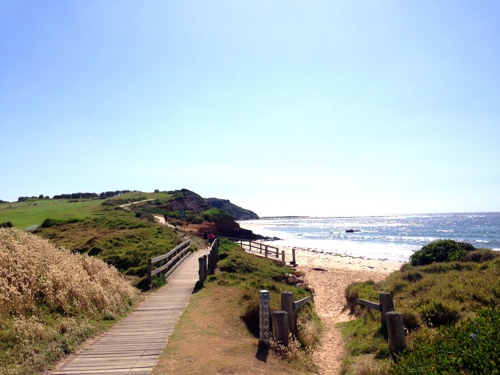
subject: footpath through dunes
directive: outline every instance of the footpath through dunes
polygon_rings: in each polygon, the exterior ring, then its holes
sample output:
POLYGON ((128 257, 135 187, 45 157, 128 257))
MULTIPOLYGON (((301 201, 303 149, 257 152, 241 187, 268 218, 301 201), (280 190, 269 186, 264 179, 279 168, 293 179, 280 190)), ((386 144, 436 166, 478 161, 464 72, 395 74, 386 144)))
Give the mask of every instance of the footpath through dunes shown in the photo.
POLYGON ((168 278, 168 284, 148 296, 144 302, 128 316, 116 325, 109 331, 87 345, 79 352, 70 356, 58 365, 56 369, 47 373, 52 375, 75 374, 96 374, 119 375, 126 374, 143 375, 150 374, 156 365, 159 357, 165 348, 169 337, 178 319, 188 304, 199 277, 198 272, 199 266, 198 257, 208 254, 208 250, 202 250, 188 256, 175 270, 168 278))

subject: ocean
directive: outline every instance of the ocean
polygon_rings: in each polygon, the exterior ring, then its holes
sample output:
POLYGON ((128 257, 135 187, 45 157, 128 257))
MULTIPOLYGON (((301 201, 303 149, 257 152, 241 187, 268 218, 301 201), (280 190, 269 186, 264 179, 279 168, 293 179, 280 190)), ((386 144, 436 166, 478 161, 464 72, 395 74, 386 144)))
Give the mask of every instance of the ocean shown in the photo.
POLYGON ((273 243, 279 245, 304 248, 312 250, 356 257, 403 262, 407 262, 412 253, 431 242, 440 239, 450 239, 469 243, 476 247, 500 250, 500 213, 444 213, 440 214, 416 214, 373 216, 341 217, 272 217, 238 222, 242 228, 250 229, 255 233, 265 236, 281 238, 273 243))

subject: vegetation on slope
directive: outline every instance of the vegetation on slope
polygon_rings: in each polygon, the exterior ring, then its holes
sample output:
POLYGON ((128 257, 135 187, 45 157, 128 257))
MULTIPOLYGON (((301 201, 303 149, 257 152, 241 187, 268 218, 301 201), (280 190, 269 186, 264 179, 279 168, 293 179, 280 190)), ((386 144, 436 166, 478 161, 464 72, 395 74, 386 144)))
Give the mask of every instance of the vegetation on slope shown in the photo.
POLYGON ((355 304, 356 298, 378 301, 378 290, 393 293, 396 310, 403 313, 408 347, 405 352, 399 355, 395 364, 390 360, 385 363, 385 370, 378 373, 395 373, 399 374, 420 373, 464 373, 492 373, 482 369, 498 368, 498 354, 499 331, 495 330, 500 316, 500 262, 499 253, 486 249, 467 249, 447 239, 430 244, 413 254, 412 259, 423 260, 424 265, 405 264, 401 270, 390 275, 384 282, 377 284, 370 281, 352 284, 346 292, 347 305, 359 318, 344 325, 343 333, 348 337, 348 350, 351 356, 346 363, 345 372, 352 373, 350 364, 356 361, 356 356, 371 354, 381 360, 390 358, 388 344, 380 323, 380 313, 355 304), (449 362, 465 356, 473 355, 474 343, 481 344, 475 339, 469 339, 476 336, 475 330, 481 333, 483 355, 478 363, 465 365, 465 358, 455 367, 449 362), (432 357, 448 359, 442 363, 448 363, 449 372, 443 372, 445 367, 436 367, 426 359, 432 357), (446 256, 446 248, 450 248, 450 256, 446 256), (459 258, 463 261, 447 261, 459 258), (489 361, 496 361, 493 366, 489 361))
MULTIPOLYGON (((241 317, 249 330, 255 337, 259 338, 259 290, 266 290, 270 291, 270 311, 281 310, 281 293, 285 291, 293 291, 295 301, 312 294, 309 288, 300 289, 282 282, 284 275, 294 272, 291 267, 278 265, 270 260, 257 257, 246 252, 236 244, 227 240, 221 240, 220 260, 218 266, 220 272, 207 278, 207 283, 215 283, 220 286, 235 288, 241 290, 241 303, 244 313, 241 317)), ((285 351, 275 345, 274 349, 290 361, 299 359, 302 364, 306 363, 310 368, 314 367, 309 356, 310 352, 317 343, 321 325, 319 318, 315 312, 312 304, 307 304, 298 311, 298 335, 290 346, 291 350, 285 351)))
POLYGON ((56 244, 80 253, 98 257, 115 267, 124 274, 137 277, 140 284, 144 279, 147 269, 147 259, 164 254, 185 240, 173 229, 165 226, 161 226, 147 220, 142 220, 132 212, 105 206, 101 210, 84 220, 38 229, 34 232, 56 244))
POLYGON ((123 315, 132 304, 136 292, 114 267, 109 266, 97 258, 79 254, 60 248, 37 236, 13 228, 0 230, 0 336, 0 369, 2 374, 36 374, 64 355, 75 351, 78 344, 123 315))
POLYGON ((317 371, 309 355, 317 343, 320 329, 319 319, 314 310, 313 304, 308 303, 298 311, 298 336, 292 342, 288 350, 273 345, 269 353, 259 351, 259 291, 263 289, 270 291, 270 311, 281 310, 281 291, 293 291, 295 301, 312 293, 308 288, 302 289, 282 283, 281 279, 286 273, 294 272, 292 268, 279 265, 269 260, 247 253, 238 245, 222 238, 219 249, 220 260, 217 273, 208 277, 203 288, 196 293, 185 314, 183 314, 173 334, 169 339, 169 344, 154 373, 198 374, 215 373, 262 374, 281 374, 285 373, 306 374, 317 371), (267 362, 262 361, 268 356, 267 362), (191 340, 184 339, 191 336, 191 340))

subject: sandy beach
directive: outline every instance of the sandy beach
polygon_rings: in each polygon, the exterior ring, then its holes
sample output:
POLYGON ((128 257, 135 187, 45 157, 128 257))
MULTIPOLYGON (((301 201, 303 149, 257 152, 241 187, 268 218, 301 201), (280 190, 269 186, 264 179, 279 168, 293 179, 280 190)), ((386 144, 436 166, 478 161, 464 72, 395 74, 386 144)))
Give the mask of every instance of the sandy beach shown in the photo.
MULTIPOLYGON (((314 356, 315 363, 319 366, 319 373, 323 375, 338 375, 344 351, 344 347, 340 331, 334 326, 338 323, 349 320, 349 314, 344 310, 345 302, 344 291, 351 282, 370 280, 377 282, 383 280, 391 273, 400 269, 403 263, 350 257, 311 250, 295 248, 297 265, 297 270, 304 272, 305 276, 305 281, 310 287, 314 288, 316 309, 324 324, 325 328, 320 347, 315 351, 314 356)), ((272 242, 264 242, 270 246, 277 246, 280 253, 285 250, 286 262, 292 260, 292 247, 278 246, 272 242)))

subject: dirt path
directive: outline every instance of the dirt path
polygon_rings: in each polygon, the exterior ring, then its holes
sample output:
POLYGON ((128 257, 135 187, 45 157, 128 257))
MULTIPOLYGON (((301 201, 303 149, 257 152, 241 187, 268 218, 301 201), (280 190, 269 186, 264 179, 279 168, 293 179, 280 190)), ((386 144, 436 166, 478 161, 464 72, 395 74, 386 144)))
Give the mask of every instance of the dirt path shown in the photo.
POLYGON ((315 307, 325 326, 325 331, 322 337, 321 346, 314 352, 314 361, 318 365, 320 375, 337 375, 339 372, 344 352, 344 347, 340 331, 335 326, 336 324, 350 319, 348 312, 344 310, 345 304, 345 300, 344 293, 347 286, 352 282, 369 280, 370 279, 376 282, 383 280, 389 273, 363 270, 355 270, 332 268, 321 268, 323 271, 306 266, 299 267, 297 269, 305 273, 305 282, 315 289, 315 307))

